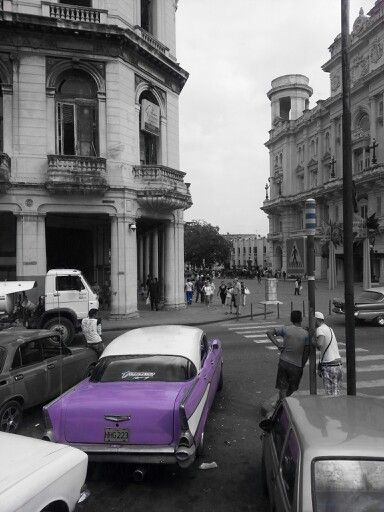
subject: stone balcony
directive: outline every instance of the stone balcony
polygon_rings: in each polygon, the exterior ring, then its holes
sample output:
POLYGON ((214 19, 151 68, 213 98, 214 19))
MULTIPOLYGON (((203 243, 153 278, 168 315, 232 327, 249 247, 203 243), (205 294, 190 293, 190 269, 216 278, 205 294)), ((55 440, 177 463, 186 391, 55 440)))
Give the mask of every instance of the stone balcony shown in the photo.
POLYGON ((76 22, 98 24, 103 24, 107 23, 107 17, 108 11, 99 9, 95 9, 83 6, 76 6, 68 4, 61 4, 49 2, 42 2, 42 15, 64 21, 69 22, 76 22))
POLYGON ((5 194, 11 185, 10 181, 11 169, 11 158, 5 153, 0 152, 0 193, 5 194))
POLYGON ((103 195, 109 188, 106 177, 106 159, 98 157, 90 157, 63 155, 48 155, 48 164, 47 177, 45 182, 45 186, 48 191, 53 194, 62 194, 66 195, 70 194, 91 195, 103 195))
POLYGON ((192 200, 189 188, 189 184, 184 183, 184 179, 185 173, 162 165, 145 165, 141 166, 133 166, 133 172, 134 178, 139 186, 138 195, 138 202, 143 208, 159 212, 168 212, 179 209, 186 210, 192 205, 192 200))
POLYGON ((134 28, 136 33, 140 36, 143 41, 144 41, 159 52, 167 56, 169 55, 169 48, 163 44, 155 37, 140 26, 136 25, 134 28))

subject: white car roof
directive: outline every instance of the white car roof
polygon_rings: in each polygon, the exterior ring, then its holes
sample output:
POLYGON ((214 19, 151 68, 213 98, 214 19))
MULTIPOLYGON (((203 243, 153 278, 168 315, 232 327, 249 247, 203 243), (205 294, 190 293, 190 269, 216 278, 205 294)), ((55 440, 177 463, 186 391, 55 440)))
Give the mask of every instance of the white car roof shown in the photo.
POLYGON ((163 326, 157 326, 135 329, 127 332, 114 339, 106 348, 100 358, 111 356, 124 355, 173 355, 185 357, 194 363, 198 371, 200 370, 201 362, 200 342, 203 331, 199 328, 177 325, 167 325, 163 326))

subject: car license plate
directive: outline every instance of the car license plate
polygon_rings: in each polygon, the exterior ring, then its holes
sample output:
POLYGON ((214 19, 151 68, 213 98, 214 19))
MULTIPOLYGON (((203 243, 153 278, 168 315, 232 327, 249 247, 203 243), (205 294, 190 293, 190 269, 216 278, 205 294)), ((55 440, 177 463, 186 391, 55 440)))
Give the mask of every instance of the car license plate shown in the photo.
POLYGON ((117 443, 115 444, 124 443, 128 443, 128 429, 110 428, 106 428, 105 430, 104 441, 106 443, 117 443))

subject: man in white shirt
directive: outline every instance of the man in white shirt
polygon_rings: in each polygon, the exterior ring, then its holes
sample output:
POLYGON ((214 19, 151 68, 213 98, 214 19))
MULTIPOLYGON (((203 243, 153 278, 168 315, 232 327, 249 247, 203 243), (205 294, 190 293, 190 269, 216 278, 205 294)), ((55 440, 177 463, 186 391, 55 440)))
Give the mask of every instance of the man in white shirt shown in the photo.
POLYGON ((342 372, 342 362, 339 351, 336 337, 333 330, 324 323, 324 315, 320 312, 315 312, 316 334, 317 347, 320 351, 319 374, 322 378, 326 395, 337 396, 341 394, 342 372))
POLYGON ((88 314, 88 318, 84 318, 81 323, 82 331, 85 337, 86 341, 88 347, 92 349, 100 356, 104 349, 104 345, 102 341, 101 334, 101 320, 97 318, 98 313, 98 309, 91 309, 88 314))

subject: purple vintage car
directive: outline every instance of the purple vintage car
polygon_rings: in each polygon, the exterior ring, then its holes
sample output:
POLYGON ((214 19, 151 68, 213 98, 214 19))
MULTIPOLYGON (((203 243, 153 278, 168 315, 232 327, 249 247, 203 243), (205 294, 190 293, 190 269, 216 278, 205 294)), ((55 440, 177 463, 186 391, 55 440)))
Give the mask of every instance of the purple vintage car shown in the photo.
POLYGON ((44 439, 69 444, 86 452, 91 460, 136 463, 176 463, 183 467, 188 467, 202 450, 206 420, 217 390, 223 386, 221 341, 209 340, 201 329, 191 327, 170 325, 143 328, 130 331, 113 340, 104 351, 91 376, 44 407, 47 430, 44 439))

